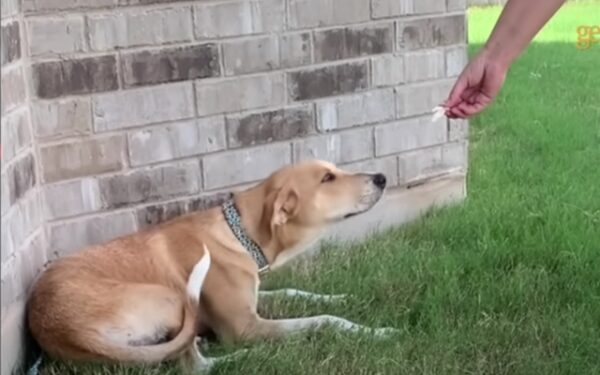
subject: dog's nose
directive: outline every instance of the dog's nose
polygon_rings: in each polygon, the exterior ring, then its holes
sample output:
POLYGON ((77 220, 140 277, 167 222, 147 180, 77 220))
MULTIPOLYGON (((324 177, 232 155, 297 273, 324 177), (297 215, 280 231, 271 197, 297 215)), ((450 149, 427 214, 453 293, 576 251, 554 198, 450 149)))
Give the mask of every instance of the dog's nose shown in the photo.
POLYGON ((380 173, 373 175, 372 180, 374 184, 378 187, 382 189, 385 188, 387 180, 385 175, 380 173))

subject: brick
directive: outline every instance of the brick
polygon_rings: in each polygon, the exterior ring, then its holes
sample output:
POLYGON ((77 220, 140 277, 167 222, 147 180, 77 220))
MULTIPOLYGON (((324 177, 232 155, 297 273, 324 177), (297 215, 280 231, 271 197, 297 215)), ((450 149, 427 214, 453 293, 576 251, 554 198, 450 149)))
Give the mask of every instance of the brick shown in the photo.
POLYGON ((368 68, 366 62, 354 62, 318 68, 314 68, 298 71, 288 73, 288 87, 290 95, 293 100, 302 100, 313 99, 365 90, 368 86, 368 68))
POLYGON ((77 16, 70 16, 58 18, 38 18, 28 19, 27 22, 29 41, 29 50, 30 56, 36 56, 50 54, 72 53, 84 51, 85 47, 84 34, 84 21, 83 17, 77 16))
MULTIPOLYGON (((1 5, 1 15, 2 19, 10 17, 15 16, 19 13, 21 0, 2 0, 1 5)), ((4 356, 1 357, 4 358, 4 356)), ((1 372, 4 373, 4 371, 1 372)))
POLYGON ((24 244, 26 239, 36 230, 42 225, 43 216, 41 210, 41 203, 40 196, 37 192, 37 190, 33 190, 12 207, 8 214, 3 217, 2 228, 6 231, 3 240, 7 241, 9 246, 5 247, 4 241, 2 245, 2 261, 12 254, 6 251, 17 251, 24 244))
POLYGON ((398 185, 398 164, 396 155, 387 157, 362 161, 344 165, 341 166, 342 169, 350 172, 359 173, 382 173, 386 176, 388 188, 398 185))
POLYGON ((392 89, 382 89, 334 99, 317 103, 317 126, 320 131, 328 131, 372 123, 384 122, 395 118, 395 110, 394 93, 392 89))
POLYGON ((192 84, 188 82, 185 82, 133 90, 124 91, 107 95, 93 97, 93 117, 95 131, 100 132, 127 128, 154 123, 179 120, 194 117, 194 110, 192 84))
POLYGON ((468 60, 467 50, 466 46, 447 47, 445 52, 446 62, 446 77, 457 77, 462 71, 467 64, 468 60))
POLYGON ((441 16, 440 17, 424 18, 397 22, 397 46, 398 50, 402 51, 424 49, 463 43, 466 41, 465 28, 465 19, 464 15, 441 16))
POLYGON ((119 0, 119 4, 124 5, 141 5, 158 4, 177 3, 175 2, 187 1, 185 0, 119 0))
POLYGON ((223 43, 224 71, 227 76, 258 72, 262 72, 276 69, 280 66, 278 38, 275 36, 268 36, 223 43))
POLYGON ((404 60, 403 56, 391 55, 387 55, 385 56, 379 56, 371 59, 371 64, 372 82, 373 86, 378 87, 398 85, 399 84, 404 83, 405 79, 404 74, 405 67, 404 66, 404 60))
POLYGON ((370 0, 290 0, 289 5, 289 27, 294 28, 309 28, 325 26, 340 25, 356 23, 367 21, 370 19, 370 0))
POLYGON ((249 146, 277 141, 281 141, 304 136, 314 132, 313 108, 310 104, 309 106, 304 106, 257 113, 228 116, 226 122, 229 146, 234 147, 249 146))
POLYGON ((90 48, 95 51, 105 51, 120 48, 150 45, 156 45, 179 42, 191 41, 193 31, 191 14, 191 8, 187 7, 175 8, 141 11, 137 9, 123 12, 111 12, 106 14, 90 15, 88 17, 90 48))
POLYGON ((213 193, 215 194, 205 195, 189 199, 151 205, 140 208, 136 212, 138 226, 141 228, 157 225, 185 214, 187 213, 206 210, 220 205, 232 197, 230 193, 213 193))
POLYGON ((285 25, 285 5, 284 0, 254 0, 250 1, 238 1, 222 3, 201 4, 194 6, 194 20, 196 37, 201 38, 212 38, 273 32, 283 30, 285 25))
POLYGON ((47 220, 52 220, 85 214, 100 211, 103 207, 100 197, 100 192, 98 180, 94 178, 85 178, 63 183, 52 184, 44 186, 44 206, 45 216, 47 220))
POLYGON ((443 51, 433 50, 428 51, 423 51, 408 53, 404 56, 405 62, 405 78, 407 82, 413 82, 443 78, 445 75, 445 57, 443 51))
POLYGON ((400 183, 403 185, 409 185, 423 180, 450 172, 457 169, 466 168, 466 148, 464 144, 460 143, 453 143, 404 153, 398 156, 400 183))
MULTIPOLYGON (((0 363, 0 373, 5 374, 15 373, 22 364, 23 359, 25 355, 24 351, 27 341, 27 333, 26 322, 24 318, 26 301, 23 299, 11 304, 6 310, 2 310, 1 328, 2 332, 0 344, 1 356, 2 360, 0 363)), ((4 288, 2 294, 4 297, 4 288)))
POLYGON ((53 258, 56 258, 69 255, 88 246, 103 243, 119 237, 133 233, 136 229, 136 222, 133 213, 129 212, 120 212, 105 215, 82 219, 80 218, 73 221, 50 225, 48 231, 48 247, 52 252, 53 258))
POLYGON ((2 218, 8 212, 11 207, 9 200, 10 193, 8 189, 8 180, 6 172, 3 167, 3 171, 1 175, 0 182, 0 211, 2 218))
POLYGON ((132 204, 146 202, 170 197, 178 195, 185 195, 197 193, 201 186, 201 175, 198 161, 190 161, 170 165, 135 171, 122 175, 118 175, 100 178, 99 182, 101 198, 104 204, 109 208, 117 208, 132 204))
POLYGON ((162 49, 155 51, 146 51, 127 53, 122 54, 122 68, 123 80, 125 88, 153 84, 220 76, 218 49, 216 44, 202 44, 200 45, 162 49))
POLYGON ((25 103, 25 86, 21 67, 20 67, 6 71, 3 68, 0 86, 1 87, 0 98, 0 106, 2 114, 4 114, 25 103))
POLYGON ((22 7, 25 12, 30 13, 56 11, 74 9, 86 9, 101 8, 116 5, 118 0, 23 0, 22 7))
POLYGON ((36 183, 36 176, 35 163, 33 154, 29 153, 28 154, 11 163, 8 167, 6 177, 8 180, 9 202, 11 205, 24 196, 27 192, 33 188, 36 183))
POLYGON ((458 141, 465 140, 469 138, 469 124, 468 120, 456 119, 448 120, 448 137, 449 141, 458 141))
POLYGON ((445 80, 443 81, 423 82, 423 83, 401 86, 396 89, 396 105, 399 118, 430 113, 431 109, 441 104, 447 97, 454 82, 445 80))
POLYGON ((53 138, 65 136, 81 135, 90 133, 92 125, 91 122, 91 104, 89 99, 85 98, 79 98, 75 99, 70 99, 54 101, 36 101, 31 104, 31 113, 34 132, 36 137, 45 138, 53 138))
POLYGON ((381 54, 391 52, 393 48, 393 24, 378 25, 363 27, 351 27, 316 31, 314 37, 314 54, 316 62, 320 62, 340 60, 369 55, 381 54))
POLYGON ((270 106, 278 106, 283 104, 285 100, 284 93, 284 80, 282 74, 277 73, 266 75, 243 77, 212 82, 208 82, 202 81, 196 82, 196 94, 198 115, 202 116, 230 112, 255 109, 270 106))
MULTIPOLYGON (((0 245, 1 261, 3 265, 7 259, 12 256, 15 250, 15 244, 14 246, 11 230, 11 220, 13 215, 5 215, 5 212, 2 213, 1 232, 0 245)), ((4 209, 4 205, 2 208, 4 209)))
POLYGON ((31 144, 31 135, 29 123, 30 122, 26 107, 1 117, 1 128, 2 156, 1 160, 3 165, 11 160, 11 159, 25 148, 31 144))
POLYGON ((122 158, 124 140, 122 136, 112 136, 108 137, 98 138, 79 142, 66 143, 42 147, 40 149, 40 160, 42 167, 44 182, 53 182, 72 178, 88 176, 103 173, 117 171, 121 169, 123 165, 122 158))
POLYGON ((381 156, 422 148, 444 143, 446 140, 446 128, 437 122, 432 123, 430 116, 425 116, 427 117, 404 120, 378 126, 375 129, 376 156, 381 156))
POLYGON ((34 85, 34 92, 38 97, 49 99, 68 95, 85 94, 115 90, 118 88, 116 60, 115 56, 111 55, 103 56, 61 61, 52 61, 37 63, 32 66, 32 73, 34 85))
POLYGON ((289 33, 281 35, 279 44, 280 48, 281 66, 284 68, 290 68, 310 64, 312 61, 312 42, 310 33, 306 32, 297 32, 295 33, 289 33))
POLYGON ((47 261, 46 247, 45 247, 43 231, 39 230, 20 248, 16 255, 15 270, 17 274, 16 282, 17 280, 16 297, 19 298, 26 298, 29 290, 35 278, 43 269, 47 261))
POLYGON ((221 150, 226 147, 225 126, 223 117, 212 117, 208 118, 188 120, 157 127, 158 126, 129 133, 129 157, 131 165, 137 166, 207 153, 221 150))
POLYGON ((419 14, 436 13, 443 13, 446 8, 446 0, 373 0, 371 10, 373 19, 419 14))
POLYGON ((447 0, 447 10, 450 11, 463 11, 467 9, 467 0, 447 0))
MULTIPOLYGON (((1 26, 0 31, 0 64, 3 66, 7 64, 20 59, 21 57, 21 36, 19 24, 17 21, 13 21, 1 26)), ((1 10, 4 12, 4 5, 1 10)))
POLYGON ((369 128, 366 129, 359 129, 325 135, 317 137, 311 137, 296 141, 293 145, 294 157, 295 162, 313 159, 327 160, 336 164, 348 163, 373 157, 373 130, 369 128))
POLYGON ((289 144, 280 144, 277 143, 259 147, 239 150, 206 156, 203 160, 203 167, 205 187, 207 190, 231 186, 260 180, 267 177, 274 171, 291 163, 290 159, 291 155, 289 144))

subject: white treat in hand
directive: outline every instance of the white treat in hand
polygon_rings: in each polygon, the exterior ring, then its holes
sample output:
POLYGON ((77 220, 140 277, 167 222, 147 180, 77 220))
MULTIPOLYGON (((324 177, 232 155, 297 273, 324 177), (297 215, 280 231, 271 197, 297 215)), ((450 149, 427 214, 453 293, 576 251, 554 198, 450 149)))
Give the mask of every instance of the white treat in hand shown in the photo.
POLYGON ((446 108, 442 106, 436 106, 436 107, 432 109, 433 116, 432 117, 432 122, 436 122, 438 120, 442 117, 446 115, 446 108))

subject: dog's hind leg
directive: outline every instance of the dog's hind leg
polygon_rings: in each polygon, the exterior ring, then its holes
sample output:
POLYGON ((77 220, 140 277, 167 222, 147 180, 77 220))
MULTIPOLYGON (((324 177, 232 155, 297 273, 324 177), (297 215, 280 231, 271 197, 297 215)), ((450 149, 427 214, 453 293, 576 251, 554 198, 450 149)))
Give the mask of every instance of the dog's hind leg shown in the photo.
POLYGON ((247 352, 246 350, 239 350, 231 354, 218 357, 206 357, 201 354, 199 350, 200 338, 196 338, 195 344, 189 348, 182 358, 182 366, 185 373, 192 374, 203 374, 207 373, 216 365, 229 361, 236 360, 247 352))
POLYGON ((287 319, 281 319, 273 320, 258 318, 249 331, 244 334, 248 338, 277 338, 284 337, 291 334, 304 332, 321 329, 326 326, 331 326, 342 331, 353 333, 361 333, 370 334, 378 338, 388 338, 399 331, 393 328, 372 328, 360 325, 339 317, 328 315, 321 315, 312 317, 287 319))
POLYGON ((259 298, 282 298, 286 297, 299 298, 305 299, 310 301, 321 302, 319 301, 328 302, 341 302, 346 300, 348 296, 345 294, 336 294, 332 295, 320 294, 313 293, 300 290, 287 288, 288 289, 282 289, 270 291, 259 291, 259 298))

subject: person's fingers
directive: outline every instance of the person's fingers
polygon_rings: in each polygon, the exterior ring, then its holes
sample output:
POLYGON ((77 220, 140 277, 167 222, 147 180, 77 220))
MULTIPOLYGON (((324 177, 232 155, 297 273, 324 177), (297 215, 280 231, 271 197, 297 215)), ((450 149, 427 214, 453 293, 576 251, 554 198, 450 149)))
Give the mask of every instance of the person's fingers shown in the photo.
POLYGON ((449 111, 452 114, 453 118, 458 118, 463 119, 467 118, 467 116, 462 109, 461 109, 457 106, 450 108, 449 111))
POLYGON ((450 108, 455 106, 462 101, 462 95, 464 91, 468 86, 468 80, 466 77, 466 71, 464 71, 458 79, 452 89, 447 100, 444 102, 444 106, 450 108))

